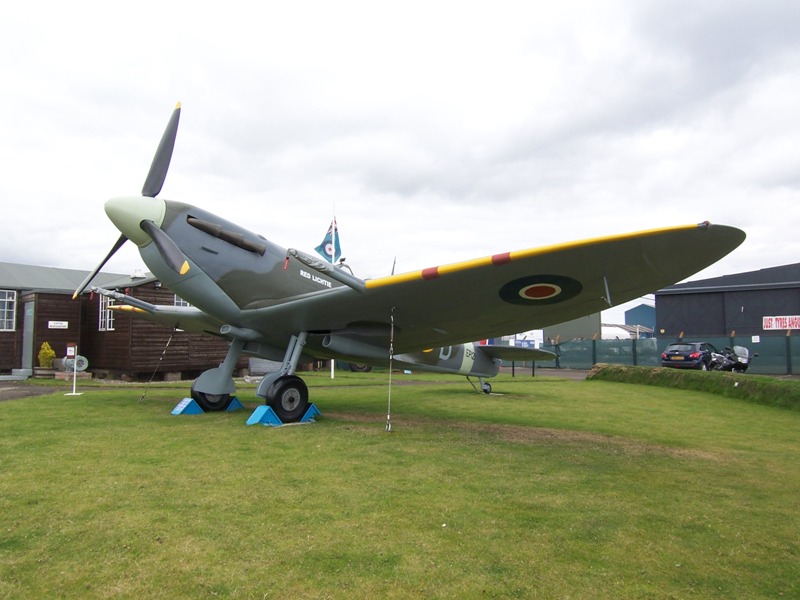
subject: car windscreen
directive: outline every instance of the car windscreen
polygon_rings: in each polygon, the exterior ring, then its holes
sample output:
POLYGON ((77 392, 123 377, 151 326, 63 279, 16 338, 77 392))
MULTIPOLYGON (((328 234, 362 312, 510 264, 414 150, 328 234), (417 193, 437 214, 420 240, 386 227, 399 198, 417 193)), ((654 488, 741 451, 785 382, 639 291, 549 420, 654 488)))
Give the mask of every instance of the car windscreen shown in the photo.
POLYGON ((689 344, 674 344, 668 346, 664 352, 690 352, 694 350, 694 346, 689 344))

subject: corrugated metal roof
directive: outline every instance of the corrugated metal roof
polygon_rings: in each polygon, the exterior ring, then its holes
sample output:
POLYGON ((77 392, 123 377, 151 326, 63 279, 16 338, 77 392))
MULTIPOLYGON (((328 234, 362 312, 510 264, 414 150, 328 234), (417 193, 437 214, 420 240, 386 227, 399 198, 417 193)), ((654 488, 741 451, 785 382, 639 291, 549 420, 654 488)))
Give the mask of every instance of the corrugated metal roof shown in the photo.
POLYGON ((775 289, 800 287, 800 263, 795 263, 770 268, 684 283, 671 286, 659 290, 656 294, 661 295, 723 291, 730 291, 754 289, 775 289))
MULTIPOLYGON (((0 288, 27 291, 73 292, 91 271, 88 271, 0 262, 0 288)), ((142 278, 133 278, 128 275, 99 272, 92 284, 107 287, 133 287, 156 279, 149 273, 142 278)))

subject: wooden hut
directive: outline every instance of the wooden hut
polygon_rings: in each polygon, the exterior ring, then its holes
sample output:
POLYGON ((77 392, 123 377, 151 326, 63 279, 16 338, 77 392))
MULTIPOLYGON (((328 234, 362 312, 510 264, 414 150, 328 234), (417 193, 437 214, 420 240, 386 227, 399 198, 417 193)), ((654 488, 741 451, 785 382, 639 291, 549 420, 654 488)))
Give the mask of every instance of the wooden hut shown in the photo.
MULTIPOLYGON (((42 344, 47 341, 59 357, 65 357, 69 344, 76 344, 80 355, 88 359, 90 372, 101 377, 147 379, 154 375, 158 379, 193 378, 206 369, 218 366, 227 352, 228 341, 208 335, 172 330, 117 311, 108 310, 108 299, 100 295, 85 293, 72 301, 72 293, 89 272, 0 262, 0 373, 29 376, 37 365, 37 354, 42 344)), ((102 273, 94 280, 97 286, 117 290, 154 304, 172 305, 185 303, 154 278, 143 274, 130 276, 102 273)), ((247 360, 243 357, 238 366, 243 369, 247 366, 247 360)))

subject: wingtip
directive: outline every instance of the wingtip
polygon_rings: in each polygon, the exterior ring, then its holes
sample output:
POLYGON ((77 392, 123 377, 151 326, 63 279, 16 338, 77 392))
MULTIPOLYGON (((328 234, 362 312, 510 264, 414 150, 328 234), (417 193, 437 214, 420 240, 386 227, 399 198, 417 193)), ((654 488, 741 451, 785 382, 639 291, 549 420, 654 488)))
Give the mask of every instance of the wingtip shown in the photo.
POLYGON ((179 101, 176 103, 175 110, 180 110, 181 108, 181 102, 179 101))

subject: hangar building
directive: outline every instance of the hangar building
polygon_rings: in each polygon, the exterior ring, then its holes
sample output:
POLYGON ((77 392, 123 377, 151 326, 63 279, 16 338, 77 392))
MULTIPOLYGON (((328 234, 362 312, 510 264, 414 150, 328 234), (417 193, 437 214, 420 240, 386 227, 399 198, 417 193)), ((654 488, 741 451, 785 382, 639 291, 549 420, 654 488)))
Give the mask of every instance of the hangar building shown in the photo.
POLYGON ((659 338, 698 337, 786 336, 792 329, 800 329, 800 263, 787 265, 679 284, 656 291, 656 331, 659 338))

